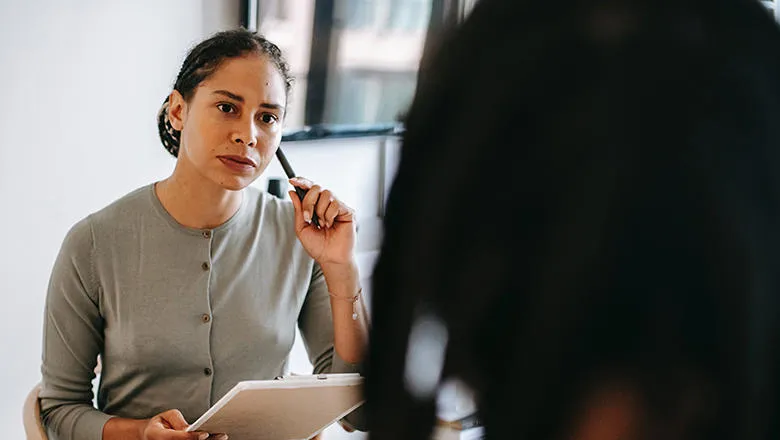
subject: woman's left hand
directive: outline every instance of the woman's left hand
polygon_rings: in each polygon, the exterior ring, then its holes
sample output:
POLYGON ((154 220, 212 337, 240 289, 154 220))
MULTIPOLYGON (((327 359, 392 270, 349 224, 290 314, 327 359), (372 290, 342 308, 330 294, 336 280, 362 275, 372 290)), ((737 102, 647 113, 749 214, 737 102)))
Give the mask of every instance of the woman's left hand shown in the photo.
POLYGON ((290 197, 293 203, 295 212, 295 227, 296 233, 305 250, 322 266, 349 264, 354 261, 354 251, 356 236, 355 219, 354 211, 336 198, 329 190, 324 189, 305 178, 297 177, 289 180, 293 186, 307 190, 307 193, 302 202, 294 191, 290 191, 290 197), (311 222, 312 213, 316 213, 320 225, 320 229, 311 222))

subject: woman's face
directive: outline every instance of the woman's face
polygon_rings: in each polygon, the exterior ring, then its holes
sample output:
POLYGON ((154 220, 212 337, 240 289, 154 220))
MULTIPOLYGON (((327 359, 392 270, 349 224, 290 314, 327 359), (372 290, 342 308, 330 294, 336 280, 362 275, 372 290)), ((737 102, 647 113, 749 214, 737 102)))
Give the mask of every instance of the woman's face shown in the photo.
POLYGON ((241 190, 259 177, 272 159, 281 141, 282 125, 286 103, 285 81, 272 61, 264 55, 251 54, 246 56, 224 60, 215 72, 198 86, 188 104, 177 91, 172 92, 169 110, 169 118, 173 127, 181 131, 181 144, 177 167, 183 165, 222 187, 231 190, 241 190))

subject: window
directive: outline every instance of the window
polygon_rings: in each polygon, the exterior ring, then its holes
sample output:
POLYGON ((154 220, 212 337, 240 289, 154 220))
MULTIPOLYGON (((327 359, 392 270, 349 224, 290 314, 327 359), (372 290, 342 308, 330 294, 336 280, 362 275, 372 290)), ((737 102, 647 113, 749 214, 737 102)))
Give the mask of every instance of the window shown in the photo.
POLYGON ((313 14, 315 0, 257 0, 256 8, 257 18, 256 24, 258 32, 278 45, 283 52, 290 66, 291 74, 295 77, 295 81, 288 105, 288 111, 285 122, 288 128, 300 127, 304 125, 304 116, 310 52, 311 50, 313 14))
POLYGON ((431 0, 342 0, 335 12, 333 43, 331 50, 331 62, 328 72, 328 84, 324 114, 324 122, 340 124, 371 124, 397 121, 406 110, 411 101, 416 83, 417 70, 425 41, 431 8, 431 0))
POLYGON ((286 21, 289 16, 289 3, 284 0, 259 0, 258 8, 263 11, 263 18, 280 21, 286 21))
POLYGON ((364 29, 369 27, 374 21, 374 0, 344 0, 341 2, 342 8, 342 14, 341 18, 343 26, 352 29, 364 29))
MULTIPOLYGON (((281 47, 289 63, 296 81, 288 105, 286 129, 290 131, 309 125, 328 124, 385 124, 397 122, 407 110, 415 91, 418 65, 422 54, 435 5, 450 2, 457 5, 453 0, 248 0, 245 9, 247 14, 256 14, 256 25, 259 32, 281 47)), ((244 23, 251 23, 247 16, 244 23)))

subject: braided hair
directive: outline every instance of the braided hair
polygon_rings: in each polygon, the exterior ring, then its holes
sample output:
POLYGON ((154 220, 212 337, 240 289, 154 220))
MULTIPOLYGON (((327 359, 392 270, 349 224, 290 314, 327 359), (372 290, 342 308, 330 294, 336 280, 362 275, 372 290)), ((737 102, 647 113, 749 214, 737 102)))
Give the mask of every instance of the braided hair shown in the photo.
MULTIPOLYGON (((285 91, 288 96, 293 82, 288 65, 279 47, 262 36, 242 28, 233 30, 219 32, 192 48, 185 59, 179 72, 173 88, 180 93, 185 100, 189 102, 199 84, 213 74, 224 60, 243 56, 249 53, 265 54, 274 64, 285 81, 285 91)), ((172 126, 168 118, 169 98, 167 96, 157 114, 158 132, 163 146, 173 156, 178 157, 181 133, 172 126)))

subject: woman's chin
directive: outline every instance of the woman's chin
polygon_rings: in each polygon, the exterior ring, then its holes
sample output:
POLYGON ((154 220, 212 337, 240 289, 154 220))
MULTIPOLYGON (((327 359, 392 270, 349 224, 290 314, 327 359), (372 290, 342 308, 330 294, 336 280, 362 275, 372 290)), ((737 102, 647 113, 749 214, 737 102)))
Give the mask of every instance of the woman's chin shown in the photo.
POLYGON ((215 181, 218 185, 227 190, 235 191, 239 191, 245 188, 251 184, 255 179, 256 181, 257 176, 250 177, 248 176, 221 176, 215 181))

